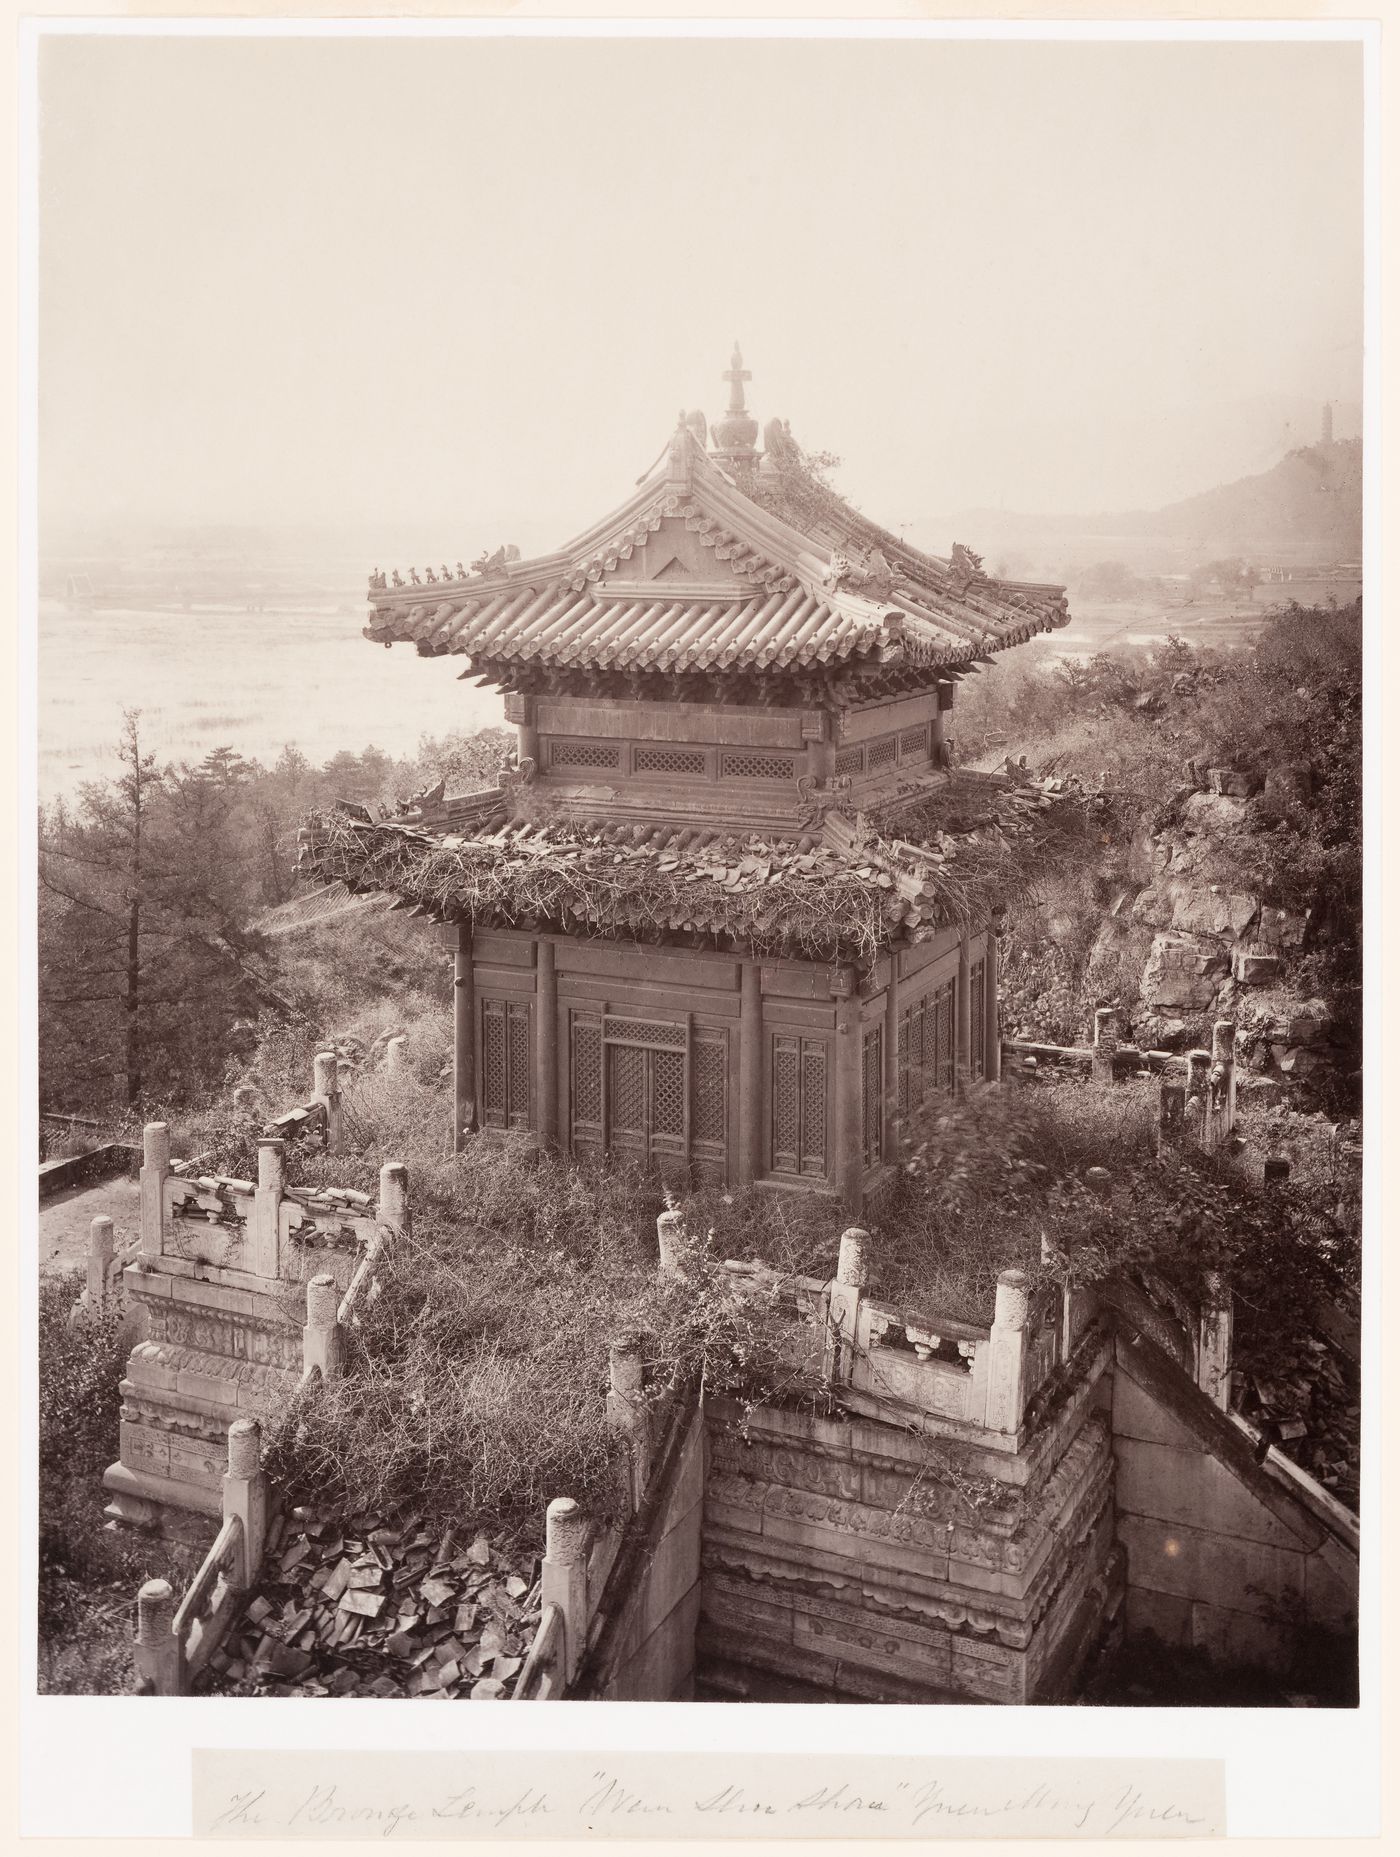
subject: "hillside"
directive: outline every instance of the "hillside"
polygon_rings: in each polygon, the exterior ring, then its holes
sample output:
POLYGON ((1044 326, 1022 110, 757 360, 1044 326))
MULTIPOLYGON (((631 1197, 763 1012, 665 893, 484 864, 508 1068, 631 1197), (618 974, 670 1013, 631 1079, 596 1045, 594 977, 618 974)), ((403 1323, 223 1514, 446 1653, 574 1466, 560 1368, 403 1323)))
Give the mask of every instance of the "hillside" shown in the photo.
POLYGON ((1325 563, 1360 560, 1362 543, 1362 442, 1355 438, 1306 446, 1290 452, 1268 471, 1221 485, 1153 511, 1121 511, 1091 515, 1037 514, 984 508, 959 512, 937 525, 987 551, 1014 551, 1055 561, 1111 556, 1129 558, 1140 571, 1192 565, 1216 557, 1239 555, 1258 561, 1325 563))
POLYGON ((1353 439, 1304 447, 1290 453, 1269 471, 1213 489, 1138 518, 1149 533, 1176 536, 1209 552, 1294 553, 1322 562, 1361 559, 1362 459, 1361 440, 1353 439))

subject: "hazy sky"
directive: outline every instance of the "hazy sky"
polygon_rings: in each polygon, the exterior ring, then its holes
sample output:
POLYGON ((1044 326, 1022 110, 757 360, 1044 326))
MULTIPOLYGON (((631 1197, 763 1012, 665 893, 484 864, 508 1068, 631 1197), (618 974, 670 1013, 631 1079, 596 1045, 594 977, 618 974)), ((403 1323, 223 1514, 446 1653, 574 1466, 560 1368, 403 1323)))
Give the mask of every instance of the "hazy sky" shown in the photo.
POLYGON ((389 42, 72 38, 41 47, 41 482, 47 518, 362 524, 366 550, 402 523, 439 524, 451 559, 519 530, 528 547, 559 540, 622 498, 663 447, 681 404, 719 413, 730 342, 742 339, 758 417, 787 416, 800 442, 841 454, 840 485, 873 515, 893 521, 979 504, 1059 511, 1150 506, 1273 462, 1288 443, 1312 439, 1322 399, 1358 400, 1361 356, 1361 51, 1355 46, 440 41, 389 42))

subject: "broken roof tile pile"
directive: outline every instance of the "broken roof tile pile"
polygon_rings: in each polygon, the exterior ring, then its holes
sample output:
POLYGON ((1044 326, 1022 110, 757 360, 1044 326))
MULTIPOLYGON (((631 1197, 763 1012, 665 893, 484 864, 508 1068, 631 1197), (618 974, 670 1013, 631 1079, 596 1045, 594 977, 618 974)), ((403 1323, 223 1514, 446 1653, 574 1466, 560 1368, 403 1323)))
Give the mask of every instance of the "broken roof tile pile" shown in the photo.
POLYGON ((941 799, 957 829, 941 826, 939 793, 920 795, 916 815, 887 807, 875 832, 863 817, 828 811, 820 831, 782 838, 681 826, 632 825, 580 817, 503 818, 491 810, 477 830, 440 831, 401 820, 373 821, 362 808, 312 815, 302 833, 298 871, 304 878, 357 891, 392 891, 404 908, 444 921, 465 920, 479 927, 557 928, 651 941, 681 933, 734 941, 761 953, 788 953, 804 959, 869 961, 890 944, 927 939, 942 923, 967 921, 1008 900, 1080 840, 1085 807, 1064 781, 1054 795, 1041 784, 975 777, 944 781, 941 799))
POLYGON ((272 1524, 261 1577, 221 1649, 212 1656, 202 1688, 208 1693, 240 1695, 411 1697, 486 1700, 508 1698, 541 1618, 537 1569, 529 1557, 508 1553, 479 1532, 465 1547, 422 1527, 415 1516, 394 1525, 374 1514, 343 1519, 299 1508, 272 1524))

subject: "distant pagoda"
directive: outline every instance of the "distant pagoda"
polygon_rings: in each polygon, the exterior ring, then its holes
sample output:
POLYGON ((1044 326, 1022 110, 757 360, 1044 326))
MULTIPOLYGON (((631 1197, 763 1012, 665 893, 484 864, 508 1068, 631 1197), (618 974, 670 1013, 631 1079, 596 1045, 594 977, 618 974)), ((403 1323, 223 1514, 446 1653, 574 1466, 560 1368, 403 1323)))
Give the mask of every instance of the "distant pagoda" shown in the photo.
POLYGON ((1035 861, 1053 827, 1033 786, 951 772, 943 724, 959 679, 995 655, 1069 619, 1062 587, 994 579, 964 546, 946 560, 919 552, 853 510, 811 470, 783 421, 768 422, 760 452, 736 345, 727 412, 709 429, 702 413, 683 414, 659 462, 626 502, 558 552, 524 561, 507 546, 465 571, 371 577, 369 640, 464 657, 467 674, 502 689, 519 750, 489 791, 422 801, 378 823, 350 807, 307 822, 300 867, 313 880, 393 893, 403 905, 453 925, 456 949, 456 1145, 480 1127, 523 1127, 577 1154, 601 1151, 678 1176, 830 1189, 858 1210, 887 1186, 901 1138, 965 1080, 997 1075, 996 940, 989 923, 1016 859, 1035 861))

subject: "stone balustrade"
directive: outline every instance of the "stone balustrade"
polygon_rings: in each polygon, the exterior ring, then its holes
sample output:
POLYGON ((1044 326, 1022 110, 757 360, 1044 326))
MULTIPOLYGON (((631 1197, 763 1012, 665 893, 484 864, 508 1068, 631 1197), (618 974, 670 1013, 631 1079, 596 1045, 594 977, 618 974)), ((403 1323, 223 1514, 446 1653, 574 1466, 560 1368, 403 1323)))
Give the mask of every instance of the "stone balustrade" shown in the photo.
POLYGON ((139 1236, 118 1240, 113 1220, 107 1215, 98 1215, 91 1221, 86 1261, 84 1286, 70 1312, 70 1322, 77 1323, 89 1318, 125 1312, 127 1305, 123 1281, 123 1272, 139 1253, 139 1236))
POLYGON ((222 1481, 222 1526, 183 1597, 178 1601, 168 1580, 149 1580, 138 1593, 134 1660, 140 1692, 162 1696, 186 1695, 227 1633, 244 1596, 257 1579, 267 1537, 268 1513, 268 1480, 261 1464, 261 1428, 256 1420, 244 1418, 231 1424, 227 1438, 227 1470, 222 1481))
POLYGON ((356 1321, 359 1301, 374 1294, 373 1265, 386 1241, 409 1225, 407 1175, 399 1162, 381 1168, 378 1201, 350 1189, 298 1188, 287 1181, 286 1144, 270 1137, 259 1141, 257 1184, 221 1176, 182 1174, 171 1166, 166 1125, 147 1126, 141 1184, 141 1255, 121 1273, 127 1300, 140 1311, 146 1338, 133 1349, 122 1384, 121 1456, 105 1475, 113 1521, 188 1535, 188 1518, 218 1514, 218 1447, 230 1423, 241 1417, 272 1418, 309 1378, 331 1378, 340 1368, 344 1325, 356 1321))

